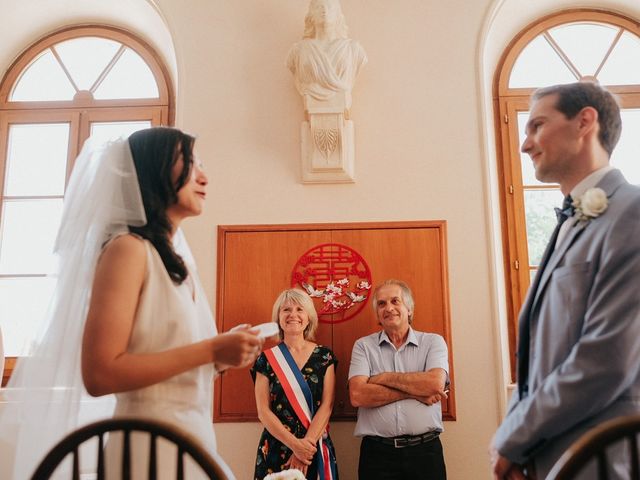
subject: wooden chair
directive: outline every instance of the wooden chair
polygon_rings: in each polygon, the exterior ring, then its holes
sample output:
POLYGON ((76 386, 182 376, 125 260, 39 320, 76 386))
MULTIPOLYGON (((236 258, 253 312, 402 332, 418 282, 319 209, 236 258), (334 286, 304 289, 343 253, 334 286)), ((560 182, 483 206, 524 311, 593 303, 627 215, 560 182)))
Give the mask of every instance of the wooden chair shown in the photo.
POLYGON ((640 415, 631 415, 613 419, 603 423, 589 431, 576 441, 562 456, 553 467, 547 478, 555 480, 573 480, 591 460, 595 460, 598 474, 598 480, 609 480, 608 461, 606 449, 613 444, 627 442, 629 448, 628 453, 629 464, 628 471, 631 480, 640 480, 640 468, 637 437, 640 432, 640 415))
POLYGON ((149 434, 149 453, 148 480, 156 480, 158 473, 156 461, 158 456, 158 438, 162 438, 177 446, 176 473, 176 480, 185 480, 185 455, 189 456, 211 480, 228 480, 227 476, 209 453, 205 451, 193 437, 174 426, 165 422, 126 418, 99 421, 82 427, 68 435, 52 448, 42 461, 32 476, 32 480, 48 480, 68 455, 72 455, 72 480, 80 480, 80 445, 97 437, 97 480, 103 480, 105 476, 105 457, 104 453, 105 439, 105 434, 111 432, 122 432, 122 455, 121 480, 131 480, 131 432, 145 432, 149 434))

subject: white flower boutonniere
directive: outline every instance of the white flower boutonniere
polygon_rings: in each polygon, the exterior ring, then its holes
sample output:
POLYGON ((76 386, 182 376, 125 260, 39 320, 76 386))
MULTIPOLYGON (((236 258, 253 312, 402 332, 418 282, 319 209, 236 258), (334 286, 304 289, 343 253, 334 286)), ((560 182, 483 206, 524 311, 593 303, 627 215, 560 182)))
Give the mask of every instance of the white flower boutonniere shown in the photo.
POLYGON ((289 470, 284 470, 280 472, 272 473, 264 477, 264 480, 306 480, 305 476, 300 470, 296 469, 287 469, 289 470))
POLYGON ((601 215, 608 208, 608 199, 606 193, 600 188, 595 187, 589 189, 579 198, 573 201, 573 205, 578 216, 578 221, 589 221, 601 215))

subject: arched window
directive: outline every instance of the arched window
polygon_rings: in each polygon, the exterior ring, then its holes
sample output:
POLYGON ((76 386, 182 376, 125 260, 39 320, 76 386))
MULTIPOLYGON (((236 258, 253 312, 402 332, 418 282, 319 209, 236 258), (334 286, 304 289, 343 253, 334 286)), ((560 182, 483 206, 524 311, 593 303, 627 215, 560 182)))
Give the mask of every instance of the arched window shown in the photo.
POLYGON ((0 85, 0 306, 0 326, 3 332, 5 356, 9 357, 3 377, 8 378, 16 357, 29 354, 48 304, 55 282, 48 274, 52 271, 52 249, 61 216, 65 187, 82 144, 91 135, 105 141, 152 125, 173 124, 173 102, 168 73, 149 45, 129 33, 113 27, 97 26, 69 27, 45 37, 27 49, 8 69, 0 85))
MULTIPOLYGON (((622 16, 597 10, 575 10, 549 16, 529 26, 516 37, 505 53, 498 69, 494 89, 499 128, 498 151, 501 196, 504 252, 509 318, 509 335, 511 354, 515 352, 518 313, 530 283, 538 268, 544 249, 556 222, 553 207, 561 205, 563 197, 558 186, 537 181, 531 160, 519 151, 525 137, 524 128, 529 116, 529 97, 536 88, 581 80, 596 80, 618 96, 622 109, 623 130, 621 139, 611 158, 612 165, 620 169, 631 183, 640 183, 640 163, 636 160, 640 147, 640 23, 622 16)), ((515 355, 511 355, 513 373, 515 355)))

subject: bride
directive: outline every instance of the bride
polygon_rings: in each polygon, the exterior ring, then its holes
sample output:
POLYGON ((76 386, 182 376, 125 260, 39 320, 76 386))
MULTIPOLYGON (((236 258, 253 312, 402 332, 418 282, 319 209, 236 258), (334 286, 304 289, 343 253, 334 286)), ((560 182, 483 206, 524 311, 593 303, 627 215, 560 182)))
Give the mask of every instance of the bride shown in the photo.
MULTIPOLYGON (((215 325, 191 255, 179 227, 183 219, 202 213, 208 180, 193 151, 194 138, 174 128, 158 127, 136 132, 128 138, 100 147, 86 146, 76 163, 65 200, 65 209, 56 247, 61 260, 56 299, 49 328, 35 354, 20 362, 10 386, 15 398, 0 418, 0 440, 7 441, 2 428, 14 418, 21 418, 14 444, 16 449, 14 479, 26 478, 51 446, 83 421, 82 406, 109 405, 109 401, 86 402, 85 393, 107 399, 115 394, 115 416, 151 417, 173 423, 195 436, 213 456, 217 456, 212 420, 212 384, 215 372, 251 365, 261 350, 262 340, 246 329, 217 335, 215 325)), ((144 468, 146 453, 134 437, 133 470, 144 468)), ((107 467, 117 461, 117 437, 107 443, 107 467)), ((160 473, 170 473, 169 456, 160 453, 160 473)), ((225 466, 229 479, 234 476, 225 466)))

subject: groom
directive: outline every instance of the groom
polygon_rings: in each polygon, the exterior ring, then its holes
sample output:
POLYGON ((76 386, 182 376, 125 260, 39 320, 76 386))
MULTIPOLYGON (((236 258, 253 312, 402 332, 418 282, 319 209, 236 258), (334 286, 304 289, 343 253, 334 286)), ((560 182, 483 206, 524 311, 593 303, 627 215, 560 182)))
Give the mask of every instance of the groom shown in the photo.
MULTIPOLYGON (((505 418, 495 434, 490 450, 494 479, 545 478, 553 465, 570 445, 589 429, 611 418, 640 412, 640 267, 640 189, 628 183, 620 172, 609 165, 609 158, 620 136, 621 121, 619 108, 612 94, 595 84, 582 82, 543 88, 534 93, 522 151, 531 157, 538 181, 558 184, 566 198, 562 209, 557 209, 558 223, 520 314, 518 357, 518 389, 513 395, 505 418)), ((615 463, 620 463, 623 451, 612 452, 615 463)), ((585 471, 580 479, 596 478, 593 472, 585 471)))

